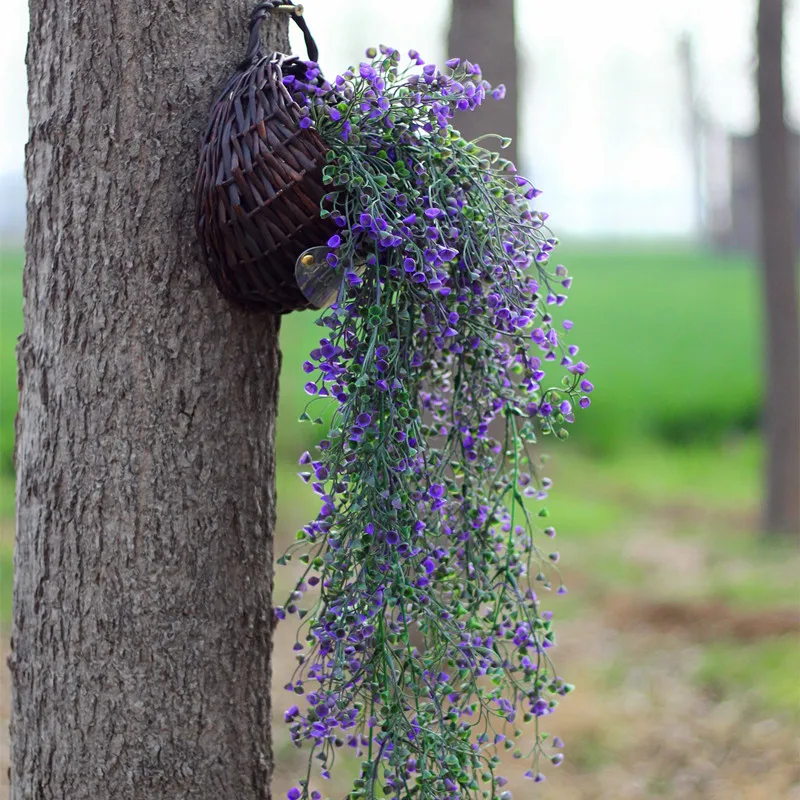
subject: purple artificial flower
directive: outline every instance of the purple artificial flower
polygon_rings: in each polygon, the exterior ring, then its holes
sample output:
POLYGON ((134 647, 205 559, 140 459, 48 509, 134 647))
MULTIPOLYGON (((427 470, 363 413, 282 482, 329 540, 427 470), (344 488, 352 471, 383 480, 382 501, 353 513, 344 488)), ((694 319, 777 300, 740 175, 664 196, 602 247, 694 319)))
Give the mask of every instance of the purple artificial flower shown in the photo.
MULTIPOLYGON (((563 265, 552 267, 557 243, 530 202, 541 193, 509 162, 496 159, 453 133, 461 114, 506 91, 483 80, 478 65, 450 58, 441 72, 412 50, 409 70, 392 47, 367 50, 368 61, 326 83, 314 62, 285 83, 299 105, 303 128, 314 124, 328 151, 322 208, 333 229, 326 234, 333 304, 319 315, 320 341, 302 365, 308 394, 326 401, 310 403, 301 418, 323 425, 328 437, 300 458, 302 476, 320 502, 282 561, 298 559, 297 582, 274 618, 296 615, 303 634, 290 646, 296 671, 287 687, 297 703, 284 713, 292 743, 321 757, 313 775, 330 778, 331 754, 342 746, 379 768, 363 767, 359 785, 365 795, 397 796, 426 777, 430 797, 467 800, 472 795, 457 774, 432 771, 430 741, 438 752, 463 751, 481 758, 486 747, 516 748, 501 735, 481 733, 475 723, 486 714, 486 731, 554 713, 558 699, 572 688, 545 668, 545 652, 554 646, 551 612, 542 610, 533 581, 550 590, 554 569, 526 572, 532 552, 541 552, 546 565, 558 563, 560 554, 541 548, 540 536, 556 537, 555 527, 540 528, 513 509, 521 498, 544 501, 551 482, 528 467, 518 471, 515 458, 544 430, 564 439, 575 407, 586 408, 593 388, 576 346, 566 341, 573 322, 556 318, 551 309, 564 303, 572 281, 563 265), (408 638, 408 622, 419 621, 423 640, 434 640, 447 673, 431 666, 408 638), (409 710, 386 716, 385 697, 406 698, 409 710), (566 390, 550 388, 561 376, 548 372, 578 376, 565 381, 566 390), (499 424, 508 429, 505 441, 494 433, 499 424), (447 708, 445 725, 433 710, 447 708)), ((321 799, 303 779, 286 797, 321 799)), ((488 791, 506 800, 506 779, 495 773, 488 791)), ((545 776, 531 769, 525 776, 539 782, 545 776)))

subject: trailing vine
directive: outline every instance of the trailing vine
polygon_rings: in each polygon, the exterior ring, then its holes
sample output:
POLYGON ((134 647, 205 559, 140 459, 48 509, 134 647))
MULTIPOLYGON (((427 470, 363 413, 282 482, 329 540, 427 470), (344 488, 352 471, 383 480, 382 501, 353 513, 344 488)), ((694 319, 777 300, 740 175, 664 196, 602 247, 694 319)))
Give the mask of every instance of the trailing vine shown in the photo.
POLYGON ((333 423, 314 455, 303 453, 301 476, 321 498, 321 508, 280 561, 299 559, 304 570, 288 602, 275 610, 278 618, 297 615, 296 670, 286 689, 298 698, 285 714, 294 744, 309 747, 309 768, 288 795, 291 800, 321 799, 316 776, 328 778, 341 747, 355 750, 362 762, 348 798, 509 799, 499 753, 530 762, 527 777, 541 782, 543 763, 560 764, 562 743, 545 735, 541 722, 573 687, 557 675, 549 655, 554 642, 551 614, 541 607, 541 592, 563 591, 544 501, 551 486, 532 447, 545 434, 565 439, 577 408, 589 407, 592 388, 576 346, 564 341, 572 322, 554 320, 572 282, 564 266, 552 264, 556 241, 533 202, 540 192, 506 159, 459 135, 456 116, 504 94, 484 81, 477 66, 454 58, 441 71, 412 51, 405 65, 396 49, 368 50, 368 61, 327 83, 310 61, 303 79, 288 74, 283 80, 304 110, 301 127, 315 127, 328 148, 322 213, 337 225, 324 255, 338 287, 336 301, 317 321, 326 332, 305 363, 310 420, 318 403, 334 404, 333 423))

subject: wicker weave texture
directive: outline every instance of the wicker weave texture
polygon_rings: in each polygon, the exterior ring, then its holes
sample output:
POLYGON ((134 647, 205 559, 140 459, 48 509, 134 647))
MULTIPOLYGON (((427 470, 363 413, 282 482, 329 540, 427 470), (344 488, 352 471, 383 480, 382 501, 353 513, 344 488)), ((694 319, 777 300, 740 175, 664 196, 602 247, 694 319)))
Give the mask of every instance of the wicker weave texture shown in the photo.
POLYGON ((300 128, 300 109, 283 83, 285 73, 302 77, 307 65, 295 57, 276 54, 255 59, 232 78, 213 108, 203 143, 195 187, 196 207, 196 226, 209 271, 222 293, 245 308, 279 314, 310 307, 294 278, 295 261, 305 249, 325 243, 335 230, 332 221, 320 218, 320 202, 325 192, 321 176, 327 148, 313 128, 300 128))

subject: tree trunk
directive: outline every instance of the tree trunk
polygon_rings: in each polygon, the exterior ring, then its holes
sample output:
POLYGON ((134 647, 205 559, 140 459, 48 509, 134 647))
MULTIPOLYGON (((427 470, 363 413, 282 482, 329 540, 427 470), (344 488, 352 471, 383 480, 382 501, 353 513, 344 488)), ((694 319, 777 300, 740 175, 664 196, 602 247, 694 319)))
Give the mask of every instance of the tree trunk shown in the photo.
POLYGON ((766 358, 765 422, 767 447, 764 528, 769 533, 800 533, 800 325, 798 318, 797 254, 790 182, 794 177, 789 168, 789 138, 784 116, 784 97, 782 63, 783 27, 783 0, 760 0, 757 33, 759 58, 758 83, 760 122, 758 140, 761 206, 761 250, 765 298, 766 358))
MULTIPOLYGON (((492 133, 512 139, 510 146, 501 151, 501 155, 518 165, 519 109, 519 67, 516 43, 515 0, 452 0, 451 18, 447 45, 449 57, 467 59, 481 67, 483 77, 494 86, 504 84, 506 88, 505 98, 498 101, 489 96, 479 110, 462 112, 454 121, 454 125, 468 141, 492 133)), ((505 419, 498 418, 491 424, 490 435, 499 441, 504 441, 506 426, 505 419)), ((488 149, 498 151, 500 147, 498 139, 487 139, 480 144, 488 149)))
MULTIPOLYGON (((517 163, 519 129, 518 122, 518 61, 515 40, 515 21, 514 0, 452 0, 452 13, 448 41, 448 57, 461 57, 480 65, 484 77, 494 85, 506 84, 506 98, 500 102, 490 99, 476 112, 463 112, 454 123, 468 140, 490 132, 513 139, 511 146, 502 153, 504 157, 517 163)), ((497 149, 496 143, 490 140, 483 144, 491 149, 497 149)))
POLYGON ((677 46, 679 67, 681 74, 682 103, 686 122, 687 142, 691 161, 694 228, 693 234, 702 244, 708 240, 708 213, 705 189, 704 158, 705 122, 698 95, 696 69, 694 39, 687 31, 678 38, 677 46))
MULTIPOLYGON (((11 799, 243 800, 268 797, 272 764, 270 724, 272 537, 275 514, 273 445, 279 363, 277 318, 239 313, 221 300, 197 263, 191 192, 199 143, 211 103, 246 48, 247 1, 200 3, 30 0, 31 28, 28 48, 30 139, 27 151, 28 223, 24 291, 24 333, 19 343, 18 492, 12 652, 11 799)), ((287 48, 285 18, 269 27, 270 46, 287 48)))

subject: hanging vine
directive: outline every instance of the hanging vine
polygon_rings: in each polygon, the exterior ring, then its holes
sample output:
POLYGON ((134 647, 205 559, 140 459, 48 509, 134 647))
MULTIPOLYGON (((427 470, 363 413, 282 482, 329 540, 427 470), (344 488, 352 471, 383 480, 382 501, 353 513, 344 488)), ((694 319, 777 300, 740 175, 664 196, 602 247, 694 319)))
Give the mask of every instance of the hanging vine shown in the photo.
POLYGON ((508 161, 459 135, 456 117, 505 92, 482 79, 478 66, 452 58, 441 71, 412 51, 405 63, 396 49, 368 50, 368 60, 328 84, 312 61, 282 79, 301 109, 299 127, 316 130, 327 148, 321 215, 336 227, 321 255, 327 273, 313 280, 334 286, 335 301, 317 322, 326 332, 305 363, 310 420, 321 402, 335 406, 330 430, 313 455, 303 453, 301 476, 322 500, 319 515, 302 529, 281 563, 297 557, 305 567, 288 603, 276 609, 277 616, 297 615, 296 672, 285 688, 298 698, 284 714, 295 744, 309 747, 309 768, 289 793, 290 800, 321 799, 316 776, 328 777, 341 747, 355 750, 362 762, 349 798, 508 799, 499 752, 530 762, 526 777, 543 781, 543 762, 561 763, 561 741, 547 738, 541 723, 573 687, 557 675, 549 655, 554 642, 551 614, 541 608, 541 592, 563 592, 544 502, 550 486, 533 447, 544 434, 566 439, 576 409, 589 407, 592 388, 576 346, 564 340, 573 323, 554 318, 572 282, 564 266, 552 264, 556 242, 533 203, 540 192, 508 161))

